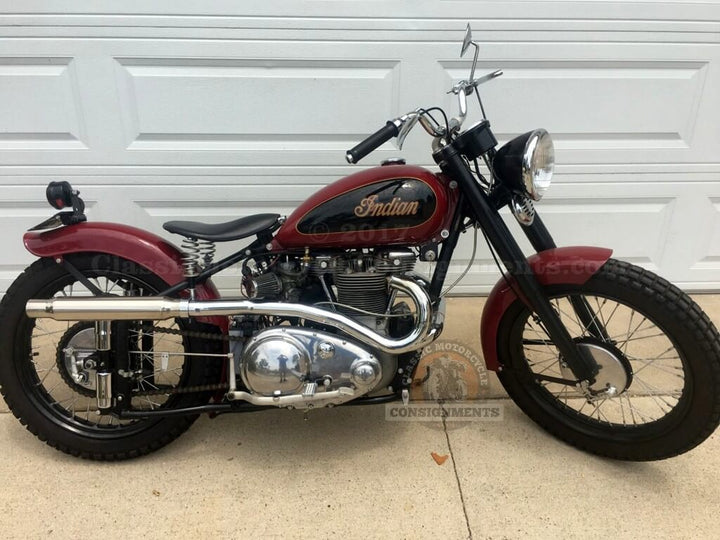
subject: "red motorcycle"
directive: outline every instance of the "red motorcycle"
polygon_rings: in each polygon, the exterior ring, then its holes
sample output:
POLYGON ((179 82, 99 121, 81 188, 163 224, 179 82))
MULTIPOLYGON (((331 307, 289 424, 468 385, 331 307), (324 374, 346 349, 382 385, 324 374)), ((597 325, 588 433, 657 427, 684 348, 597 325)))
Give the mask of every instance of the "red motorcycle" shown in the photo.
POLYGON ((12 284, 0 305, 0 382, 6 403, 33 434, 57 449, 84 458, 113 460, 140 456, 162 447, 183 433, 200 414, 238 413, 273 407, 299 409, 408 400, 422 348, 441 335, 446 277, 460 235, 469 230, 482 235, 507 270, 489 296, 481 322, 482 346, 487 368, 496 372, 511 398, 537 423, 562 440, 593 453, 626 460, 654 460, 684 453, 708 438, 720 421, 720 336, 710 320, 688 296, 665 280, 641 268, 611 258, 611 250, 594 247, 557 247, 533 206, 550 186, 554 159, 552 137, 542 128, 528 132, 499 147, 487 119, 463 129, 468 97, 475 95, 485 118, 478 87, 503 72, 475 78, 478 50, 468 27, 461 52, 476 48, 470 75, 450 90, 458 97, 459 114, 450 119, 440 107, 420 108, 394 119, 347 153, 347 162, 355 163, 394 136, 400 145, 418 122, 432 138, 432 155, 440 170, 436 173, 396 160, 353 174, 317 192, 286 218, 267 212, 216 225, 172 220, 163 228, 184 238, 180 249, 156 235, 126 225, 87 222, 79 193, 66 182, 52 182, 47 189, 48 202, 61 212, 24 234, 24 244, 38 259, 12 284), (232 265, 241 265, 243 297, 221 298, 210 277, 232 265), (537 254, 526 258, 498 213, 508 205, 537 254), (214 261, 215 243, 243 240, 243 247, 222 260, 214 261), (435 263, 430 278, 413 271, 417 260, 435 263))

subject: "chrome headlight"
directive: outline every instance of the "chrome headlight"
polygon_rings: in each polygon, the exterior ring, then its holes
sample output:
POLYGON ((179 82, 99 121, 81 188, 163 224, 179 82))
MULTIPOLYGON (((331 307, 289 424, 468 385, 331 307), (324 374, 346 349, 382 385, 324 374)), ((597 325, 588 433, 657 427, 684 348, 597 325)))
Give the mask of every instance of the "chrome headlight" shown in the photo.
POLYGON ((522 164, 522 176, 525 188, 527 192, 533 200, 539 201, 542 197, 550 185, 554 167, 554 148, 552 140, 548 132, 543 129, 539 129, 532 132, 526 144, 522 164))
POLYGON ((554 167, 554 148, 552 140, 548 132, 543 129, 538 129, 522 135, 510 141, 497 151, 493 164, 493 169, 503 182, 516 190, 521 190, 534 200, 540 200, 550 185, 554 167))

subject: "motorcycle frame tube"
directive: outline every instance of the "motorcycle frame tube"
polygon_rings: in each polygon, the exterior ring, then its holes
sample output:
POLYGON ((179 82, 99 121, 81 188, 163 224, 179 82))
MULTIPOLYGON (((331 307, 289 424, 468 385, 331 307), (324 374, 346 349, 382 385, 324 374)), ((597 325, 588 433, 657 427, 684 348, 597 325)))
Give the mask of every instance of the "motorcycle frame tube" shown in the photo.
MULTIPOLYGON (((444 173, 458 182, 469 204, 473 217, 482 228, 500 258, 517 285, 524 299, 539 317, 552 340, 578 380, 592 382, 599 371, 596 362, 577 347, 571 336, 554 310, 536 277, 534 272, 527 259, 495 208, 490 205, 485 194, 469 169, 460 152, 450 143, 436 152, 435 157, 444 173)), ((493 335, 487 339, 496 339, 493 335)))
MULTIPOLYGON (((117 411, 113 411, 112 415, 121 419, 142 419, 177 416, 183 416, 207 413, 215 415, 233 413, 243 413, 263 411, 278 408, 278 406, 263 406, 255 405, 245 402, 236 401, 231 403, 214 403, 205 405, 173 409, 140 410, 130 409, 124 409, 117 411)), ((399 393, 389 394, 389 395, 373 397, 361 397, 344 403, 340 406, 347 406, 370 405, 387 403, 399 401, 399 393)))
POLYGON ((442 288, 449 269, 450 262, 462 230, 464 199, 461 195, 456 206, 455 213, 451 222, 448 238, 442 243, 442 247, 432 276, 429 290, 430 296, 433 302, 437 301, 440 297, 442 288))

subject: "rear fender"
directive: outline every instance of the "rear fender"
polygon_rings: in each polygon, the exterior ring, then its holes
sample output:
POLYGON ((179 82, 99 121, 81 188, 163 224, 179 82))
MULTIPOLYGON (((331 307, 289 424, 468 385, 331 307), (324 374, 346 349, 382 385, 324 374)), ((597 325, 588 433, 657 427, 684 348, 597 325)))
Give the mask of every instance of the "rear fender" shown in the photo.
MULTIPOLYGON (((605 264, 612 254, 612 250, 606 248, 574 246, 547 250, 529 257, 528 261, 539 283, 544 286, 563 284, 583 285, 605 264)), ((508 308, 518 297, 503 277, 498 281, 488 297, 483 311, 481 323, 481 337, 483 353, 486 365, 489 370, 497 371, 501 365, 498 358, 498 331, 500 323, 508 308)))
MULTIPOLYGON (((29 252, 39 257, 61 258, 67 255, 79 253, 92 253, 114 255, 131 261, 147 269, 160 277, 171 287, 184 279, 182 264, 182 254, 176 246, 156 235, 140 229, 122 224, 99 222, 86 222, 48 231, 27 231, 23 238, 24 245, 29 252)), ((196 287, 196 298, 203 300, 218 299, 220 295, 213 283, 209 279, 196 287)), ((222 317, 211 317, 197 319, 218 326, 227 331, 227 320, 222 317)))

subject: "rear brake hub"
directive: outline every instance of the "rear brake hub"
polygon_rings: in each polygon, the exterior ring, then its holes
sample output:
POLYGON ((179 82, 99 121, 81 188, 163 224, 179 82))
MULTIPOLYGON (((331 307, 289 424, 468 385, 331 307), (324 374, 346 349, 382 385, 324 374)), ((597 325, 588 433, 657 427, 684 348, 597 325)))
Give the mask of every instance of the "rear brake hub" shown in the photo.
POLYGON ((80 322, 70 327, 59 341, 57 352, 57 366, 64 381, 74 390, 85 395, 91 396, 95 395, 96 382, 95 377, 97 369, 95 354, 95 337, 94 322, 80 322))

